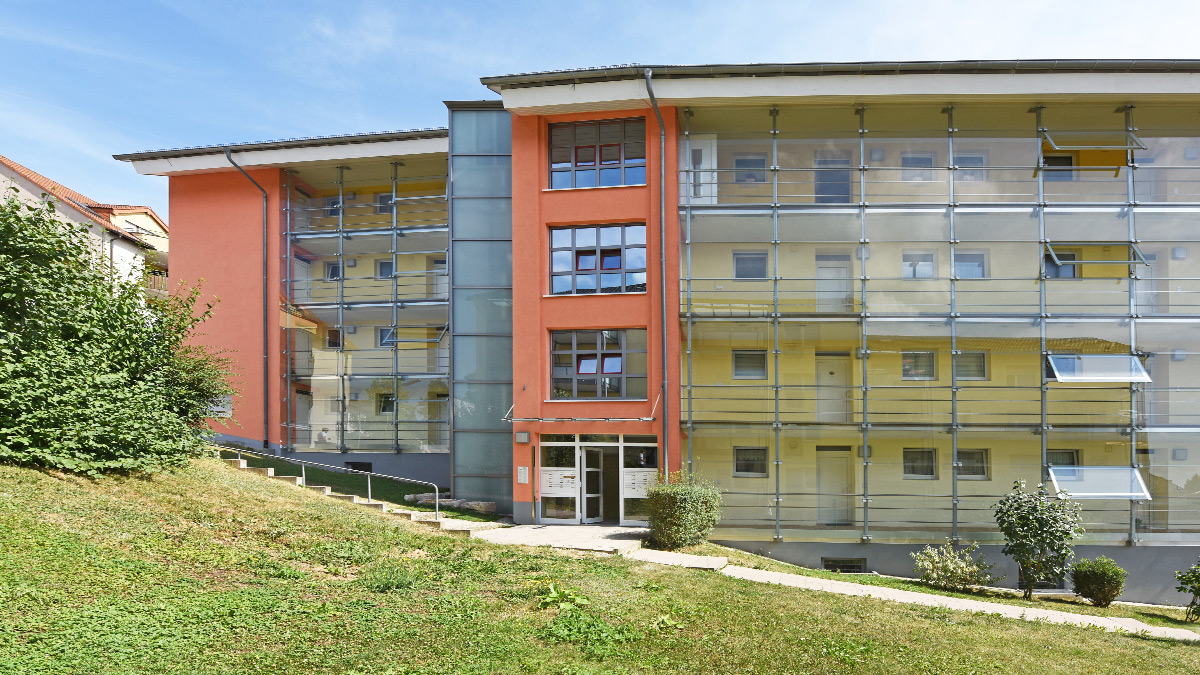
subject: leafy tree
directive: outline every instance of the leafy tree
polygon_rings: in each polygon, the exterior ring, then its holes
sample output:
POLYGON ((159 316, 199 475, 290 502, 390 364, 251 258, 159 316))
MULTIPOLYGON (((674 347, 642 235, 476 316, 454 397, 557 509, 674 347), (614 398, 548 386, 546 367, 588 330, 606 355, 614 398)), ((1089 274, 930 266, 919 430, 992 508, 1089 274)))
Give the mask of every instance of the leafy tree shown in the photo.
POLYGON ((1004 497, 995 507, 995 519, 1006 540, 1003 552, 1014 560, 1020 568, 1025 600, 1030 600, 1035 586, 1038 582, 1060 578, 1065 572, 1066 562, 1072 555, 1072 542, 1076 535, 1083 532, 1081 524, 1081 505, 1066 498, 1065 493, 1050 495, 1043 484, 1038 484, 1036 492, 1025 492, 1025 481, 1014 481, 1013 491, 1004 497))
POLYGON ((1200 560, 1187 570, 1175 572, 1175 577, 1181 583, 1176 587, 1179 592, 1193 594, 1188 606, 1185 618, 1188 622, 1193 622, 1200 618, 1200 560))
POLYGON ((92 475, 109 471, 153 471, 177 465, 202 451, 206 428, 204 421, 221 397, 234 393, 228 381, 229 360, 187 342, 197 326, 211 314, 212 305, 197 308, 198 290, 186 289, 164 299, 148 299, 142 278, 120 278, 92 241, 86 227, 59 221, 52 204, 28 204, 16 199, 15 190, 8 190, 0 204, 0 461, 68 470, 92 475))

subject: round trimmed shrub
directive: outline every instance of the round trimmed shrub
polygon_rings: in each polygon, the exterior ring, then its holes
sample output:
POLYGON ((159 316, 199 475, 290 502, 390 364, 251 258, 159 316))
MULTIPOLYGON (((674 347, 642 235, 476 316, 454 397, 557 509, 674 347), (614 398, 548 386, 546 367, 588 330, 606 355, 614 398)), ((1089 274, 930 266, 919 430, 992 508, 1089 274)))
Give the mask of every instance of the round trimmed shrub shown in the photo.
POLYGON ((673 549, 703 543, 720 520, 723 503, 720 491, 709 481, 701 479, 692 474, 678 472, 670 475, 670 482, 660 482, 649 489, 647 499, 651 544, 664 549, 673 549))
POLYGON ((1101 555, 1094 560, 1081 559, 1070 567, 1070 577, 1072 584, 1072 589, 1075 594, 1085 598, 1098 607, 1107 607, 1122 593, 1127 576, 1127 572, 1111 559, 1101 555))

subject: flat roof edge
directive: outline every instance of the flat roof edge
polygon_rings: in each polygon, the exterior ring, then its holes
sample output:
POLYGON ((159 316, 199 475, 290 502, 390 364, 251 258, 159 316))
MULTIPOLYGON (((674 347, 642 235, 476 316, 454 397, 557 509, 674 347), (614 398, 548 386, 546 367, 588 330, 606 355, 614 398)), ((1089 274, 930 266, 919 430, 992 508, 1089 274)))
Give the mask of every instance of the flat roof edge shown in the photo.
POLYGON ((121 161, 133 161, 188 157, 223 153, 226 147, 235 152, 272 150, 384 142, 403 140, 416 140, 448 137, 448 129, 443 127, 399 131, 372 132, 331 136, 298 137, 290 139, 210 145, 146 151, 113 155, 114 159, 121 161))
POLYGON ((889 75, 927 73, 971 74, 1163 72, 1200 73, 1200 59, 1034 59, 1026 60, 898 61, 684 65, 627 65, 494 76, 481 78, 481 83, 495 91, 508 87, 544 86, 643 78, 645 69, 650 68, 655 78, 744 77, 855 75, 889 75))
POLYGON ((500 99, 488 99, 486 100, 452 101, 443 101, 446 107, 451 110, 494 109, 503 109, 503 101, 500 99))

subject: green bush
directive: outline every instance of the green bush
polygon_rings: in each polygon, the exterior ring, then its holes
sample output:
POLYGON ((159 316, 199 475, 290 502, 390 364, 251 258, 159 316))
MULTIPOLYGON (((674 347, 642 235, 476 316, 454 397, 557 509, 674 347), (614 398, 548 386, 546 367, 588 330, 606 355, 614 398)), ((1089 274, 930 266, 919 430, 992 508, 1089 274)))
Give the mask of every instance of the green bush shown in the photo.
POLYGON ((947 590, 966 591, 972 586, 988 585, 1000 580, 989 572, 996 564, 986 564, 982 555, 977 558, 972 557, 979 545, 974 544, 962 549, 956 549, 949 541, 938 549, 927 545, 922 551, 910 553, 915 562, 915 571, 919 573, 921 582, 947 590))
POLYGON ((205 421, 220 398, 233 392, 227 381, 229 361, 188 343, 196 327, 210 314, 211 307, 197 308, 198 290, 182 291, 164 299, 147 299, 143 278, 120 278, 94 244, 85 227, 59 221, 51 204, 27 204, 17 200, 14 192, 7 192, 0 204, 0 461, 60 469, 92 475, 110 471, 152 471, 178 465, 204 451, 205 421))
POLYGON ((660 482, 649 488, 647 500, 651 543, 659 548, 672 549, 703 543, 720 520, 723 503, 720 491, 710 482, 700 479, 693 474, 678 472, 670 475, 670 482, 660 482))
POLYGON ((1060 578, 1066 570, 1067 561, 1073 554, 1073 539, 1084 531, 1081 522, 1081 506, 1068 498, 1064 491, 1052 496, 1043 484, 1039 484, 1035 492, 1026 492, 1024 480, 1014 481, 1013 490, 995 506, 995 520, 1006 541, 1002 552, 1013 559, 1020 569, 1020 582, 1025 600, 1031 600, 1034 587, 1040 582, 1060 578))
POLYGON ((1175 578, 1180 582, 1176 589, 1182 593, 1190 593, 1192 598, 1188 606, 1185 618, 1188 622, 1193 622, 1200 618, 1200 560, 1187 570, 1175 572, 1175 578))
POLYGON ((1107 607, 1122 593, 1128 573, 1111 559, 1101 555, 1094 560, 1082 559, 1070 566, 1069 572, 1073 593, 1085 598, 1098 607, 1107 607))

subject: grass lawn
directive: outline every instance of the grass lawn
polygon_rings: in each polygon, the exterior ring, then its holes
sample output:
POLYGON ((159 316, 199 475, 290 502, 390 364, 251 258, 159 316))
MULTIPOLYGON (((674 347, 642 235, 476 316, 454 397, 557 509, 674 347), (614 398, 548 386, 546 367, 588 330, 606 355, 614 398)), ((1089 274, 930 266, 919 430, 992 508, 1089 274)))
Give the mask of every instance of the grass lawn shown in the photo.
POLYGON ((0 465, 0 673, 331 673, 367 675, 433 673, 1191 673, 1200 668, 1200 646, 1071 627, 1033 623, 757 584, 715 574, 650 565, 626 559, 503 547, 457 537, 265 479, 206 459, 173 473, 146 478, 115 477, 93 480, 0 465), (539 609, 551 581, 591 599, 584 610, 539 609))
MULTIPOLYGON (((389 502, 409 510, 434 512, 433 506, 423 506, 404 501, 405 495, 433 492, 430 486, 397 481, 374 476, 371 480, 370 497, 374 500, 389 502)), ((368 497, 367 475, 334 471, 313 467, 305 467, 305 475, 310 486, 330 486, 334 492, 368 497)), ((249 467, 274 467, 276 476, 301 475, 301 465, 280 459, 242 454, 249 467)), ((498 520, 496 516, 469 510, 442 507, 441 512, 453 518, 476 521, 491 522, 498 520)), ((237 458, 238 452, 222 449, 219 454, 223 458, 237 458)))

